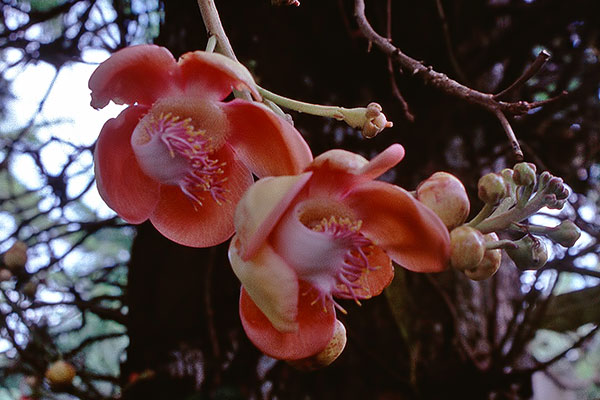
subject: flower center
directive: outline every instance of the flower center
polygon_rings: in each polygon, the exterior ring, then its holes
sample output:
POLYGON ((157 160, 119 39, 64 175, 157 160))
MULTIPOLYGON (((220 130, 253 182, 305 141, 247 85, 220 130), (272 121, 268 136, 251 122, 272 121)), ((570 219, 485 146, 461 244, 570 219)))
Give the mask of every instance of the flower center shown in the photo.
POLYGON ((150 177, 161 183, 169 185, 178 185, 184 194, 198 206, 202 206, 203 194, 208 192, 216 203, 221 204, 225 199, 226 190, 224 186, 227 179, 223 169, 226 164, 215 159, 210 144, 210 140, 206 136, 204 130, 195 129, 191 123, 191 118, 182 119, 169 113, 161 113, 157 116, 151 112, 138 123, 131 137, 131 142, 134 153, 142 170, 150 177))
MULTIPOLYGON (((331 272, 335 280, 335 284, 330 292, 330 297, 335 297, 349 299, 353 299, 360 305, 359 298, 368 297, 358 291, 364 292, 369 290, 363 285, 362 278, 366 272, 377 269, 369 264, 368 254, 374 245, 371 241, 360 233, 360 229, 362 225, 362 220, 353 221, 349 218, 343 217, 330 216, 329 218, 324 218, 316 224, 310 227, 313 231, 322 233, 335 242, 345 250, 342 257, 333 267, 331 272)), ((339 305, 334 302, 335 306, 343 311, 339 305)), ((326 299, 317 298, 323 301, 326 299)))
POLYGON ((320 302, 325 306, 327 301, 331 300, 337 308, 344 312, 343 308, 333 300, 333 297, 355 300, 359 304, 359 299, 371 297, 365 276, 370 271, 378 268, 369 264, 369 255, 374 247, 373 243, 360 232, 362 221, 354 220, 342 209, 333 212, 336 205, 306 202, 296 206, 295 210, 280 222, 279 227, 273 236, 273 243, 276 250, 296 272, 299 279, 308 282, 317 293, 314 303, 320 302))

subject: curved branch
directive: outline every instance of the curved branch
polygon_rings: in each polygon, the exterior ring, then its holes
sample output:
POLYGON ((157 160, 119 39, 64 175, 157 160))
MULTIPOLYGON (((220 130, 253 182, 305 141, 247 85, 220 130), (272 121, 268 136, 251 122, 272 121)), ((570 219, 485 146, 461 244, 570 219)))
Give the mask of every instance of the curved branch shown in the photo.
POLYGON ((447 94, 483 108, 494 114, 499 120, 508 137, 515 152, 515 156, 519 159, 523 159, 523 154, 505 115, 523 115, 533 108, 540 107, 540 103, 523 101, 513 102, 506 102, 498 100, 496 95, 481 92, 466 86, 450 78, 445 74, 438 72, 405 54, 387 38, 378 34, 370 24, 366 17, 364 0, 355 0, 355 15, 360 31, 368 41, 376 46, 385 54, 397 62, 403 71, 419 77, 426 83, 438 89, 447 94))

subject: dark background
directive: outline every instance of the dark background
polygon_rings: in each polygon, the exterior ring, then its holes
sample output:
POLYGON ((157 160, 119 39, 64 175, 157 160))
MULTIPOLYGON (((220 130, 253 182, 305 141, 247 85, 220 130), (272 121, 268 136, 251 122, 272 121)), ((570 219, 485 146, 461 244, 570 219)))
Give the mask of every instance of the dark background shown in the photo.
MULTIPOLYGON (((471 282, 455 270, 433 275, 420 275, 397 268, 396 280, 386 294, 365 302, 362 307, 344 303, 349 315, 339 317, 348 328, 348 348, 332 366, 315 372, 299 372, 285 363, 268 360, 246 340, 236 311, 240 285, 231 271, 226 255, 227 243, 210 249, 187 249, 163 239, 148 223, 138 226, 127 268, 127 283, 120 300, 127 308, 122 320, 130 341, 120 375, 109 382, 123 388, 123 399, 277 398, 282 399, 441 399, 526 399, 532 396, 531 375, 563 359, 562 355, 550 363, 540 363, 526 349, 540 327, 573 333, 583 324, 597 324, 600 315, 578 312, 600 300, 596 279, 587 279, 585 295, 566 299, 574 306, 565 311, 557 307, 555 289, 560 275, 569 276, 578 257, 597 252, 598 227, 596 217, 584 220, 577 211, 581 206, 594 207, 597 200, 600 66, 598 40, 600 25, 600 5, 594 0, 418 1, 411 2, 367 0, 367 16, 375 29, 384 36, 390 27, 392 42, 406 54, 476 90, 496 94, 517 79, 543 48, 552 57, 532 79, 509 94, 506 101, 537 101, 569 93, 525 116, 509 117, 527 161, 564 179, 574 192, 566 212, 591 237, 590 247, 566 252, 557 246, 556 257, 526 281, 506 257, 498 274, 484 282, 471 282), (131 383, 130 375, 150 369, 153 376, 131 383), (565 321, 561 326, 551 326, 559 317, 565 321)), ((438 169, 451 172, 463 181, 472 199, 472 215, 481 207, 475 189, 480 175, 514 165, 516 160, 498 119, 484 109, 425 84, 420 77, 401 72, 395 64, 390 72, 387 57, 365 40, 355 22, 352 0, 303 0, 300 7, 272 6, 267 0, 237 1, 217 1, 223 24, 239 60, 253 72, 259 85, 279 94, 312 103, 355 107, 378 101, 394 126, 369 141, 342 122, 290 112, 296 124, 316 155, 335 147, 361 153, 368 158, 395 142, 404 145, 407 157, 386 178, 410 190, 438 169), (409 117, 392 86, 396 84, 408 107, 409 117)), ((162 17, 155 43, 168 47, 175 56, 205 47, 207 37, 195 0, 172 0, 158 3, 162 17)), ((69 38, 63 35, 27 55, 25 62, 49 61, 60 68, 66 61, 77 60, 83 35, 69 38)), ((129 1, 112 1, 121 38, 111 51, 149 37, 131 36, 131 23, 143 30, 143 20, 129 1)), ((5 28, 2 33, 3 47, 27 47, 26 39, 5 28)), ((53 16, 72 12, 75 1, 58 2, 53 16)), ((598 392, 593 379, 579 389, 586 397, 598 392)), ((82 390, 66 390, 82 398, 100 398, 81 385, 82 390)), ((30 18, 47 18, 53 11, 29 9, 30 18)), ((19 8, 28 2, 3 1, 3 8, 19 8)), ((36 241, 20 230, 16 235, 32 246, 36 241)), ((599 276, 593 265, 590 272, 576 271, 579 275, 599 276)), ((26 370, 41 374, 43 364, 26 370)), ((573 340, 574 348, 589 342, 573 340)))

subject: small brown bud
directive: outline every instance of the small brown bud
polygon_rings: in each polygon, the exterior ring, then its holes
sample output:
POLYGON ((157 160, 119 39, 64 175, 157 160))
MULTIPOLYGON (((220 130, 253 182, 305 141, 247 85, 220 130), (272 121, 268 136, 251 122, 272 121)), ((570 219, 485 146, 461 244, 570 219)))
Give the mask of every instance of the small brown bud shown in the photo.
POLYGON ((2 268, 4 269, 0 269, 0 282, 7 281, 11 279, 13 275, 10 270, 6 269, 2 268))
POLYGON ((547 235, 550 239, 559 244, 565 247, 570 247, 574 245, 580 237, 581 233, 580 229, 573 222, 569 220, 564 220, 557 226, 552 229, 547 235))
POLYGON ((485 240, 482 233, 476 229, 463 225, 456 228, 450 232, 450 245, 451 249, 450 258, 450 263, 453 268, 462 271, 475 268, 483 259, 485 251, 485 240))
POLYGON ((497 205, 500 201, 506 197, 507 193, 507 189, 505 180, 500 174, 492 173, 488 173, 480 178, 478 182, 478 197, 485 203, 493 205, 497 205))
POLYGON ((514 262, 517 267, 522 270, 529 270, 527 269, 537 270, 546 264, 548 257, 548 253, 545 244, 534 236, 528 234, 519 240, 514 242, 519 247, 515 248, 509 248, 505 249, 506 252, 514 262))
POLYGON ((433 211, 444 223, 449 231, 464 223, 470 211, 470 204, 468 196, 461 181, 451 174, 444 172, 436 172, 431 177, 420 183, 416 190, 416 195, 417 199, 433 211))
POLYGON ((24 242, 20 241, 16 241, 3 255, 3 262, 6 267, 13 272, 23 269, 27 261, 27 246, 24 242))
POLYGON ((514 171, 513 180, 517 185, 528 186, 533 186, 536 182, 536 166, 531 163, 523 162, 515 165, 513 169, 514 171))
POLYGON ((71 385, 74 378, 76 374, 76 371, 72 364, 66 361, 62 360, 58 360, 51 364, 49 366, 45 373, 45 376, 51 386, 56 387, 63 387, 71 385))
POLYGON ((28 281, 28 282, 24 284, 21 290, 23 294, 27 297, 31 299, 34 299, 36 295, 38 287, 38 283, 33 281, 28 281))
MULTIPOLYGON (((497 271, 501 262, 501 249, 486 249, 482 261, 478 264, 476 268, 464 271, 465 275, 470 279, 478 281, 486 279, 494 275, 497 271)), ((494 233, 490 233, 483 236, 486 241, 498 241, 498 236, 494 233)))
POLYGON ((312 371, 329 365, 338 358, 344 349, 347 341, 346 334, 346 330, 343 324, 338 320, 336 320, 334 331, 332 338, 325 348, 317 354, 310 357, 298 360, 286 361, 295 368, 304 371, 312 371))

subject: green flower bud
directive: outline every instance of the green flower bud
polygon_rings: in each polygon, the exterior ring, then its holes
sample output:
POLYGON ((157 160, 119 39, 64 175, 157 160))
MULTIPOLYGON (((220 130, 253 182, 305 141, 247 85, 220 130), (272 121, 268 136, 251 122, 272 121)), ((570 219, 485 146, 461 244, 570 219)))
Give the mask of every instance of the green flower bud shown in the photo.
POLYGON ((310 357, 298 360, 291 360, 286 362, 297 369, 305 371, 312 371, 329 365, 338 358, 344 349, 347 341, 346 330, 343 324, 338 320, 336 320, 334 331, 332 338, 325 348, 317 354, 310 357))
MULTIPOLYGON (((473 269, 468 269, 464 271, 465 275, 472 280, 478 281, 486 279, 494 275, 499 268, 501 261, 501 249, 486 249, 482 261, 473 269)), ((483 236, 486 241, 498 241, 498 236, 494 233, 490 233, 483 236)))
POLYGON ((530 186, 534 185, 536 182, 536 168, 534 164, 530 163, 523 162, 515 165, 513 169, 514 171, 513 180, 517 185, 530 186))
POLYGON ((551 174, 547 171, 545 171, 541 173, 539 177, 540 185, 543 186, 547 185, 551 178, 553 178, 552 174, 551 174))
POLYGON ((470 203, 465 189, 461 181, 451 174, 444 172, 436 172, 431 177, 420 183, 416 190, 416 195, 417 199, 437 214, 446 226, 449 231, 464 223, 470 211, 470 203))
POLYGON ((503 178, 508 182, 513 181, 514 172, 512 169, 506 168, 500 172, 500 173, 503 178))
POLYGON ((27 246, 24 242, 20 241, 16 241, 3 255, 3 262, 6 267, 13 272, 23 269, 27 261, 27 246))
POLYGON ((548 237, 555 242, 565 247, 570 247, 574 245, 580 237, 581 233, 580 229, 570 220, 563 220, 559 225, 555 227, 549 232, 547 234, 548 237))
POLYGON ((564 200, 557 199, 557 196, 554 193, 547 195, 544 200, 545 206, 551 209, 561 210, 564 206, 566 202, 566 200, 562 199, 564 200))
POLYGON ((504 179, 500 174, 492 173, 488 173, 480 178, 478 182, 478 196, 485 204, 497 205, 502 199, 506 197, 507 193, 506 183, 504 179))
POLYGON ((519 247, 515 248, 509 248, 505 249, 506 252, 514 262, 517 267, 521 270, 531 269, 536 270, 544 266, 548 258, 548 253, 545 245, 537 238, 531 235, 527 235, 514 243, 519 247))
POLYGON ((475 268, 483 259, 485 251, 485 240, 483 234, 476 229, 463 225, 456 228, 450 232, 450 263, 453 268, 462 271, 475 268))

